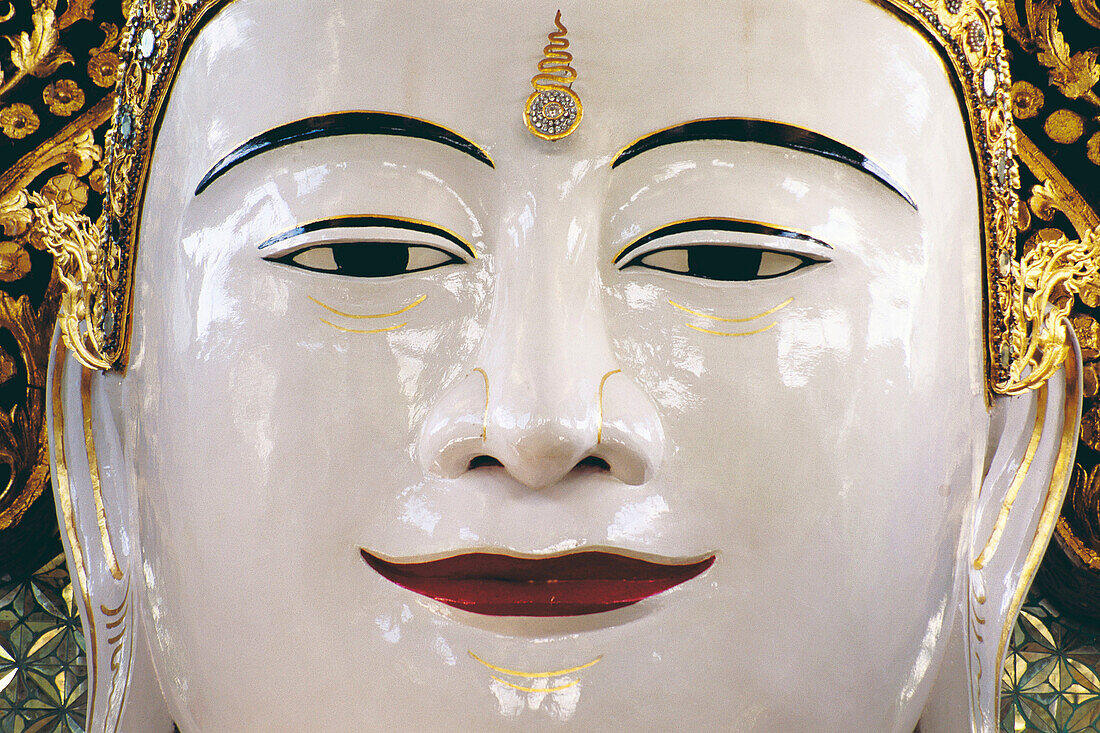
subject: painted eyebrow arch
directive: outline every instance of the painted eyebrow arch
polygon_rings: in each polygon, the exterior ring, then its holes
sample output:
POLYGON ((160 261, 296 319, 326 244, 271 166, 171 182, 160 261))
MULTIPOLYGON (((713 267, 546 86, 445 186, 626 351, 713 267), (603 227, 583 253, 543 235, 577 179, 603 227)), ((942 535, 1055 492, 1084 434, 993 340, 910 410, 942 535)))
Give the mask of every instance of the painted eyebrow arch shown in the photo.
POLYGON ((291 144, 327 137, 362 134, 399 136, 423 139, 442 144, 462 152, 492 168, 496 166, 482 147, 453 131, 431 122, 401 114, 371 111, 345 111, 314 116, 286 123, 259 134, 240 145, 217 162, 203 177, 195 189, 196 196, 203 192, 210 184, 236 165, 263 153, 291 144))
POLYGON ((311 221, 292 228, 269 238, 259 245, 258 249, 262 250, 277 243, 298 235, 329 229, 357 227, 381 227, 403 229, 436 235, 453 243, 477 259, 477 255, 471 246, 460 237, 452 232, 427 222, 399 217, 348 215, 311 221))
POLYGON ((810 235, 754 221, 735 219, 713 218, 700 218, 676 222, 663 226, 644 235, 619 251, 612 260, 612 264, 617 264, 625 257, 640 247, 654 240, 665 236, 694 231, 726 231, 768 235, 788 238, 811 243, 832 250, 830 245, 810 235))
POLYGON ((752 142, 800 151, 837 161, 870 175, 899 195, 916 211, 917 207, 910 195, 879 165, 851 147, 814 131, 785 123, 769 120, 749 118, 724 117, 701 119, 675 125, 650 133, 621 149, 612 162, 612 169, 649 150, 666 145, 695 140, 728 140, 738 142, 752 142))

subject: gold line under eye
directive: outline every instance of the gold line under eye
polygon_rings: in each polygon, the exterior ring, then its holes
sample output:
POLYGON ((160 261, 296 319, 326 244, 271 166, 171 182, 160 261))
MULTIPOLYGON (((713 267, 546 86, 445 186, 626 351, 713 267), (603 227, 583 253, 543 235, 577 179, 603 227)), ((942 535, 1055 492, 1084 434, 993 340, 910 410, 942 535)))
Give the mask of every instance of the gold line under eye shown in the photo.
POLYGON ((351 319, 369 319, 380 318, 398 315, 406 312, 417 306, 426 300, 426 294, 421 296, 411 303, 398 310, 389 313, 360 315, 343 312, 334 308, 311 296, 306 297, 316 304, 335 314, 351 319))
POLYGON ((762 333, 769 330, 775 326, 778 322, 773 322, 765 327, 754 331, 733 333, 729 332, 721 332, 699 327, 689 323, 687 327, 702 333, 719 336, 748 336, 762 333))
POLYGON ((794 298, 790 297, 785 301, 770 309, 758 314, 744 318, 730 318, 717 316, 704 313, 689 308, 669 299, 668 303, 679 309, 692 315, 716 321, 732 323, 742 323, 754 320, 774 313, 784 308, 793 302, 794 298))
POLYGON ((351 329, 337 325, 323 318, 319 318, 321 322, 332 327, 337 330, 344 332, 356 334, 370 334, 396 330, 408 325, 407 322, 393 326, 375 329, 351 329))
MULTIPOLYGON (((792 303, 795 298, 791 297, 785 301, 767 310, 755 315, 743 318, 729 318, 710 315, 688 308, 669 299, 669 303, 676 308, 692 315, 720 322, 737 323, 743 323, 756 320, 763 317, 774 314, 792 303)), ((767 326, 747 332, 727 332, 708 329, 689 323, 684 324, 689 328, 701 333, 718 336, 749 336, 758 334, 768 331, 776 325, 778 321, 774 321, 767 326)))

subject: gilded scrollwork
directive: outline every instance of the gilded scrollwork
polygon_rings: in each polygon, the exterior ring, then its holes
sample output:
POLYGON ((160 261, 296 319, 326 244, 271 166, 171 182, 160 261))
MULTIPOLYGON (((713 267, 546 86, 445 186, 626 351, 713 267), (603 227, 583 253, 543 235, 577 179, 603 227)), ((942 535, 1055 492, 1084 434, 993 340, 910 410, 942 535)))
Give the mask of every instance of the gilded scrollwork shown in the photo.
POLYGON ((45 369, 49 341, 65 282, 52 269, 52 257, 47 251, 50 228, 43 225, 43 212, 52 209, 67 217, 98 212, 104 184, 102 136, 114 102, 110 87, 116 72, 121 9, 118 3, 95 4, 94 0, 24 0, 25 4, 6 6, 0 14, 0 47, 11 51, 0 55, 0 136, 11 156, 0 174, 0 394, 7 398, 0 415, 0 531, 15 526, 48 485, 47 458, 43 448, 45 369))

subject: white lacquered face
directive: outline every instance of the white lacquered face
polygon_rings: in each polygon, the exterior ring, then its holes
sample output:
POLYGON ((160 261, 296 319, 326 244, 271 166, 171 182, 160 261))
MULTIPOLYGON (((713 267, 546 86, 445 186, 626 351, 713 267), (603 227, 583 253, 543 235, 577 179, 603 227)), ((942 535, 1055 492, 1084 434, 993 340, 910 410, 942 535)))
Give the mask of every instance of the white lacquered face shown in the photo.
POLYGON ((579 729, 912 730, 936 673, 956 588, 961 525, 982 474, 987 426, 983 395, 980 253, 974 176, 961 115, 946 72, 929 44, 896 17, 866 0, 672 3, 639 10, 636 1, 562 6, 584 117, 571 137, 547 143, 525 129, 522 110, 558 6, 508 2, 422 3, 237 0, 206 25, 184 59, 159 131, 142 215, 131 365, 117 386, 128 466, 139 506, 146 593, 159 676, 182 730, 525 730, 566 721, 579 729), (583 576, 588 549, 673 565, 715 557, 709 569, 665 592, 605 613, 548 617, 472 614, 397 585, 365 562, 361 549, 395 562, 420 562, 480 551, 524 559, 564 555, 583 576), (196 196, 198 181, 239 144, 299 119, 356 109, 428 120, 431 133, 326 135, 269 149, 229 167, 196 196), (659 138, 644 153, 617 160, 625 146, 666 127, 720 117, 752 140, 659 138), (783 142, 785 128, 814 130, 818 147, 839 143, 873 162, 879 174, 783 142))

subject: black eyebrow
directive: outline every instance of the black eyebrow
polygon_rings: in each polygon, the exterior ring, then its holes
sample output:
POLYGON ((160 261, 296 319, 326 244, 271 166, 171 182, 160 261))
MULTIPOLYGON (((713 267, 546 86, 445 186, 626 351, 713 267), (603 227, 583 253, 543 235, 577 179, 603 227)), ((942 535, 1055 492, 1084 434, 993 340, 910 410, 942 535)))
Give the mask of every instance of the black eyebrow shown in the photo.
POLYGON ((633 251, 654 240, 665 236, 694 231, 724 231, 768 235, 794 239, 818 245, 828 249, 833 249, 830 245, 810 235, 754 221, 722 218, 699 218, 670 223, 642 236, 619 251, 612 260, 612 264, 616 264, 633 251))
POLYGON ((835 160, 871 175, 903 198, 916 211, 917 206, 907 192, 875 162, 848 146, 814 131, 788 124, 769 120, 730 117, 701 119, 669 127, 649 134, 623 148, 616 156, 611 166, 613 168, 651 149, 666 145, 695 140, 727 140, 739 142, 751 142, 787 148, 835 160))
POLYGON ((453 243, 471 255, 474 259, 478 258, 472 246, 452 232, 427 222, 391 216, 346 215, 307 222, 271 237, 257 247, 261 250, 292 237, 307 233, 329 229, 355 227, 384 227, 414 231, 436 235, 453 243))
POLYGON ((235 165, 265 152, 291 144, 326 137, 359 134, 390 135, 418 138, 440 143, 460 151, 493 168, 495 164, 481 147, 457 133, 425 120, 393 113, 368 111, 345 111, 309 117, 281 125, 251 138, 218 161, 202 178, 195 190, 196 197, 215 180, 235 165))

